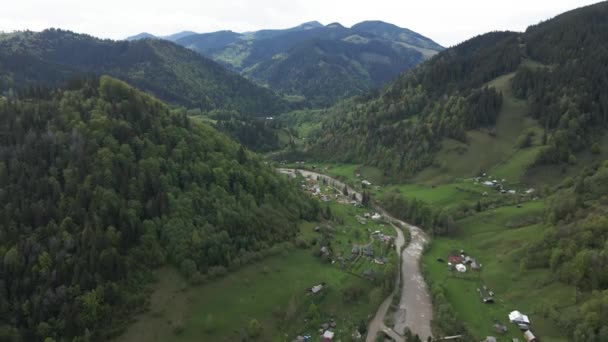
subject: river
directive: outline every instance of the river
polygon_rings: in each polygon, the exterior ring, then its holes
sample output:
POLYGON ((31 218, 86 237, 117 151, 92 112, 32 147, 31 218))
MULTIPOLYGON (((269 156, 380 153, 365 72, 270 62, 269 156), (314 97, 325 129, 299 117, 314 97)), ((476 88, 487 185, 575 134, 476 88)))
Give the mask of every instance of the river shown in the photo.
MULTIPOLYGON (((369 324, 366 342, 373 342, 378 332, 382 330, 398 342, 404 341, 403 337, 395 332, 402 332, 406 326, 424 341, 431 336, 432 305, 430 296, 419 266, 424 247, 429 241, 427 234, 419 228, 398 219, 390 215, 382 208, 376 205, 373 209, 381 214, 390 222, 397 232, 396 249, 399 254, 405 241, 402 229, 408 229, 411 237, 411 241, 401 254, 401 264, 399 278, 396 283, 401 285, 400 292, 399 308, 395 314, 394 320, 395 324, 393 328, 388 327, 384 324, 384 320, 391 303, 394 293, 384 300, 378 309, 374 317, 369 324)), ((354 193, 358 201, 362 201, 362 194, 344 183, 327 175, 307 170, 278 168, 278 172, 294 176, 296 171, 306 177, 325 179, 328 184, 340 190, 346 186, 350 194, 354 193)), ((395 293, 400 288, 397 287, 395 293)))

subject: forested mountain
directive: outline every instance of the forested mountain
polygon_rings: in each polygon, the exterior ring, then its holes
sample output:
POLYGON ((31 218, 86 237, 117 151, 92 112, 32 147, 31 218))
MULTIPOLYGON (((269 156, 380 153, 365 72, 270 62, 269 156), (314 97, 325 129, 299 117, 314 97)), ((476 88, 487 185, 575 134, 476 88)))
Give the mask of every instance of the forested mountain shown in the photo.
POLYGON ((158 37, 152 34, 145 32, 143 32, 133 36, 128 37, 125 39, 131 41, 135 40, 151 38, 152 39, 163 39, 175 42, 177 40, 191 35, 195 35, 196 33, 197 32, 189 31, 184 31, 165 36, 158 36, 158 37))
POLYGON ((172 111, 168 106, 120 81, 106 76, 85 81, 72 81, 66 89, 29 88, 7 97, 0 97, 0 286, 0 341, 40 341, 45 339, 81 341, 106 340, 148 299, 143 290, 151 269, 166 263, 178 266, 186 277, 197 282, 225 273, 227 268, 234 268, 280 250, 278 243, 292 239, 297 234, 297 219, 317 217, 318 205, 287 180, 278 175, 260 159, 208 126, 191 121, 183 110, 172 111))
POLYGON ((314 157, 338 161, 361 162, 380 167, 388 174, 407 176, 429 165, 441 146, 441 138, 446 137, 466 142, 465 130, 483 127, 490 127, 494 124, 502 103, 502 95, 494 89, 485 87, 484 83, 503 73, 514 70, 520 63, 520 55, 516 33, 496 32, 480 36, 440 53, 429 61, 402 76, 388 87, 378 96, 355 98, 328 109, 320 128, 312 138, 309 151, 314 157))
POLYGON ((228 66, 257 81, 285 94, 303 96, 314 106, 330 105, 339 99, 357 95, 381 86, 399 74, 444 49, 431 40, 416 33, 390 24, 376 21, 359 23, 351 28, 346 28, 337 23, 324 26, 317 22, 310 22, 287 30, 265 30, 243 34, 227 31, 186 36, 176 42, 228 66))
POLYGON ((277 113, 287 108, 284 102, 270 90, 258 86, 238 75, 228 71, 216 63, 176 44, 164 40, 150 39, 131 41, 120 41, 102 40, 89 36, 61 30, 51 29, 40 32, 21 32, 0 35, 0 93, 32 85, 43 85, 56 86, 72 78, 87 75, 107 74, 125 81, 170 103, 191 108, 198 108, 204 111, 215 109, 228 109, 251 115, 265 115, 277 113))
POLYGON ((408 176, 431 164, 435 154, 441 147, 442 139, 448 138, 467 143, 466 130, 484 128, 491 133, 495 119, 501 107, 502 94, 487 86, 489 81, 513 72, 512 92, 515 97, 525 100, 529 106, 529 115, 545 128, 543 142, 546 146, 537 161, 537 165, 574 162, 576 153, 592 147, 606 131, 608 112, 608 35, 603 34, 608 28, 608 4, 604 2, 570 12, 529 28, 525 33, 495 32, 479 36, 440 53, 427 62, 404 74, 378 95, 348 101, 329 110, 309 150, 316 158, 366 163, 380 167, 388 173, 408 176))

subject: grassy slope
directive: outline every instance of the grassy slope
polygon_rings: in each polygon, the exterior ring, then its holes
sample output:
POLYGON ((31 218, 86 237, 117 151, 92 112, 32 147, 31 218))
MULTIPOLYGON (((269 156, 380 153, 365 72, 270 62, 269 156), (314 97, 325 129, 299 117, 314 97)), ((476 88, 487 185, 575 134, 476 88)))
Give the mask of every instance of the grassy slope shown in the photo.
MULTIPOLYGON (((304 316, 308 303, 301 301, 298 315, 290 322, 280 323, 285 314, 287 305, 294 295, 301 296, 312 286, 325 281, 329 286, 326 296, 317 303, 323 321, 334 317, 338 324, 337 337, 345 338, 351 334, 360 320, 365 320, 376 310, 375 303, 371 303, 368 296, 373 287, 371 282, 342 270, 335 265, 325 264, 311 254, 317 247, 305 250, 295 249, 285 255, 270 257, 251 265, 246 266, 222 278, 200 286, 189 286, 175 270, 167 268, 160 270, 151 300, 151 311, 143 314, 118 341, 124 342, 137 341, 199 341, 203 340, 232 341, 240 339, 248 322, 255 317, 263 324, 263 332, 260 341, 283 340, 285 335, 292 338, 299 334, 311 334, 316 341, 316 329, 305 329, 304 316), (354 285, 360 286, 363 290, 363 297, 352 303, 343 303, 341 290, 354 285), (179 336, 173 332, 173 322, 182 322, 184 329, 179 336), (210 332, 205 329, 206 321, 209 314, 213 316, 214 330, 210 332)), ((394 230, 390 227, 370 220, 364 225, 357 222, 355 215, 363 215, 366 210, 332 202, 330 206, 334 217, 340 217, 344 222, 340 224, 332 224, 335 228, 332 249, 336 255, 349 255, 353 244, 367 244, 370 240, 369 231, 379 230, 394 236, 394 230)), ((366 258, 359 258, 350 271, 359 274, 367 269, 383 272, 383 266, 376 265, 366 258)), ((313 230, 318 223, 306 222, 301 224, 301 236, 309 241, 320 235, 313 230)), ((376 241, 373 245, 376 255, 385 255, 395 262, 396 253, 376 241)))
POLYGON ((434 239, 428 252, 423 258, 423 262, 430 278, 445 287, 448 299, 454 307, 458 315, 478 338, 497 334, 492 327, 496 320, 508 325, 509 333, 499 336, 499 341, 510 341, 509 337, 523 339, 521 334, 514 325, 508 323, 507 313, 517 309, 529 315, 533 324, 532 331, 544 341, 564 341, 560 329, 542 316, 541 311, 544 304, 555 303, 565 307, 573 304, 575 289, 552 281, 548 272, 544 270, 522 271, 518 265, 526 243, 539 239, 543 233, 543 227, 533 224, 515 228, 510 226, 542 213, 544 205, 540 202, 529 202, 521 208, 506 207, 484 212, 457 222, 460 232, 455 236, 448 238, 438 238, 434 239), (446 264, 435 261, 440 257, 446 259, 450 252, 463 249, 483 264, 483 270, 478 273, 468 273, 463 276, 455 275, 447 269, 446 264), (476 290, 482 283, 496 293, 496 304, 483 304, 476 290))
POLYGON ((499 169, 503 178, 512 179, 519 179, 524 169, 519 166, 527 166, 532 162, 538 147, 520 150, 515 147, 515 143, 522 132, 529 129, 537 131, 537 137, 542 133, 541 129, 535 121, 526 116, 527 106, 525 101, 514 98, 511 91, 510 83, 515 74, 511 73, 501 76, 486 85, 495 88, 503 93, 503 106, 499 114, 495 129, 495 136, 491 136, 487 131, 475 130, 467 132, 468 145, 451 139, 445 139, 442 148, 435 158, 437 165, 424 170, 414 177, 413 181, 419 183, 435 183, 449 182, 454 178, 471 177, 483 172, 491 173, 494 168, 499 169), (500 167, 505 164, 516 165, 509 160, 517 161, 517 167, 509 168, 500 167))

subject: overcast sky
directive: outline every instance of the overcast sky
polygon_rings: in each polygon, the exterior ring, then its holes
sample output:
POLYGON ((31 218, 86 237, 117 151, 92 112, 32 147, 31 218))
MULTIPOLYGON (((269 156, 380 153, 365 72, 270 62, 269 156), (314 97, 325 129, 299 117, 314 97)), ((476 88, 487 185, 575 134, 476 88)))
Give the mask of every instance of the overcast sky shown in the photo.
POLYGON ((226 29, 242 32, 268 28, 288 28, 307 21, 317 20, 324 24, 338 21, 347 27, 364 20, 383 20, 418 32, 445 46, 450 46, 476 35, 494 30, 524 30, 527 26, 552 17, 562 12, 596 2, 585 0, 407 0, 219 0, 99 0, 95 1, 79 0, 5 0, 0 7, 0 31, 11 31, 28 29, 36 31, 51 27, 57 27, 104 38, 120 39, 144 31, 159 35, 164 35, 184 30, 192 30, 198 32, 209 32, 226 29))

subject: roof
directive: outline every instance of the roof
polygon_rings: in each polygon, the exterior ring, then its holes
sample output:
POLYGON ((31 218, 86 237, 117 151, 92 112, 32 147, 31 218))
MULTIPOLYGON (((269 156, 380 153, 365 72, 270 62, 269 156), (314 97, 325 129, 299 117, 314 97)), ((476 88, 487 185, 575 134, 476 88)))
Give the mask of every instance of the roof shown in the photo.
POLYGON ((509 315, 509 320, 514 323, 519 323, 530 324, 530 322, 529 317, 516 310, 514 311, 512 311, 509 315))
POLYGON ((323 287, 323 285, 316 285, 311 288, 311 292, 313 293, 317 293, 321 291, 323 287))
POLYGON ((323 338, 330 339, 332 339, 334 336, 334 332, 327 330, 326 330, 323 335, 323 338))
POLYGON ((465 265, 461 264, 457 264, 455 267, 458 272, 466 272, 466 270, 467 270, 465 265))

